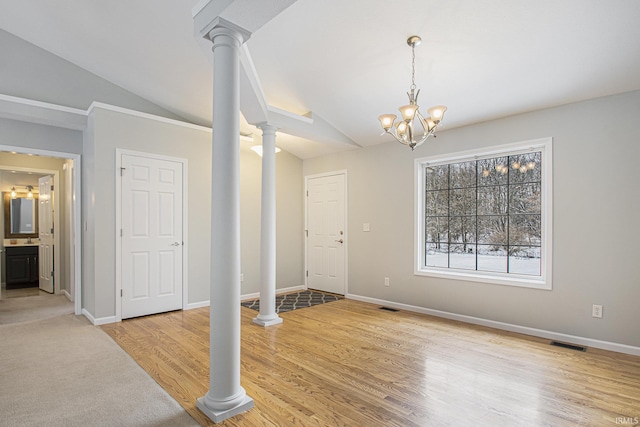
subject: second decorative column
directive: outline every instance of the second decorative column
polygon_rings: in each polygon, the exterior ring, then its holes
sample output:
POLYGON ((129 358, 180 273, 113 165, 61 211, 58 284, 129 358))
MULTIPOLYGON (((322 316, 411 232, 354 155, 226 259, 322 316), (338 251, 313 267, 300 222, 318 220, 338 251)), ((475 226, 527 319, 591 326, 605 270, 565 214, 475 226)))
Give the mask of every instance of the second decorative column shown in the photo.
POLYGON ((277 127, 264 123, 257 126, 262 130, 262 182, 261 205, 261 263, 260 270, 261 274, 260 301, 260 308, 259 315, 253 319, 254 323, 263 326, 269 326, 279 324, 283 321, 276 312, 275 304, 276 292, 276 188, 275 143, 277 127))

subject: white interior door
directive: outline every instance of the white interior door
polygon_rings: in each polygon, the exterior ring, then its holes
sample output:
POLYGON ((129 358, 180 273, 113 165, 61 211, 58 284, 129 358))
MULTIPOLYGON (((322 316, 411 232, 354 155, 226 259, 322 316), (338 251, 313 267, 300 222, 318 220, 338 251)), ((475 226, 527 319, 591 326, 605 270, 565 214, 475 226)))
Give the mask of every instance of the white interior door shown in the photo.
POLYGON ((345 294, 345 246, 346 242, 345 225, 345 174, 308 178, 307 186, 307 287, 310 288, 338 294, 345 294))
POLYGON ((183 246, 183 163, 126 154, 121 158, 122 174, 121 204, 122 224, 121 255, 122 277, 121 310, 123 319, 174 310, 182 308, 183 246))
POLYGON ((54 246, 53 199, 54 195, 53 188, 53 177, 49 175, 39 178, 38 214, 39 240, 38 260, 39 270, 39 288, 44 291, 54 294, 54 246))

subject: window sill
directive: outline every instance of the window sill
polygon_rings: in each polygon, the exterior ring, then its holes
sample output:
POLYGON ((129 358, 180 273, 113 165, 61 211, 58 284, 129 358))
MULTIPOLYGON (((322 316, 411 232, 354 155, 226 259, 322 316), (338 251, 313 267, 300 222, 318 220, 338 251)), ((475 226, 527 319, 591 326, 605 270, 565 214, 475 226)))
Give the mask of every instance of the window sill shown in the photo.
POLYGON ((552 290, 551 280, 546 280, 542 278, 534 278, 523 276, 509 275, 508 277, 489 273, 455 271, 426 268, 422 267, 415 270, 414 275, 419 276, 435 277, 453 280, 457 280, 468 281, 510 286, 530 288, 545 290, 552 290))

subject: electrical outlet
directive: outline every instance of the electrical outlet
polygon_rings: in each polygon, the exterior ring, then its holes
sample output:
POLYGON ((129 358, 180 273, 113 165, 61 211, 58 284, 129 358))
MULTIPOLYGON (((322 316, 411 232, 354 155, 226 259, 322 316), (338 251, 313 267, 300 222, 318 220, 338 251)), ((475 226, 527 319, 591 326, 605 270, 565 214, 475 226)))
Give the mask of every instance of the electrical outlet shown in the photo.
POLYGON ((603 309, 602 305, 598 305, 594 304, 592 307, 592 317, 597 318, 602 318, 603 316, 603 309))
POLYGON ((390 281, 388 277, 385 277, 384 280, 384 285, 385 287, 389 287, 390 285, 390 281))

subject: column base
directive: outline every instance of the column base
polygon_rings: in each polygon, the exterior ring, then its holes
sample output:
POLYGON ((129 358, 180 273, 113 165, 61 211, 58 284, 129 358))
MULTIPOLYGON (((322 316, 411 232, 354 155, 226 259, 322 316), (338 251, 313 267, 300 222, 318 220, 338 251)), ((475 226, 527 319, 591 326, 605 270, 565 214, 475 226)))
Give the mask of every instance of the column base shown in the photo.
POLYGON ((215 423, 221 422, 229 418, 239 414, 245 412, 254 407, 254 402, 252 398, 247 395, 245 395, 242 402, 238 405, 232 408, 223 410, 216 411, 209 408, 204 404, 205 397, 197 398, 197 408, 201 411, 215 423))
POLYGON ((275 317, 268 319, 264 319, 259 316, 258 316, 251 321, 256 324, 265 327, 283 323, 283 319, 281 318, 276 314, 275 317))

